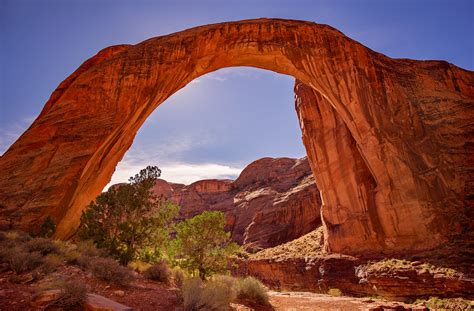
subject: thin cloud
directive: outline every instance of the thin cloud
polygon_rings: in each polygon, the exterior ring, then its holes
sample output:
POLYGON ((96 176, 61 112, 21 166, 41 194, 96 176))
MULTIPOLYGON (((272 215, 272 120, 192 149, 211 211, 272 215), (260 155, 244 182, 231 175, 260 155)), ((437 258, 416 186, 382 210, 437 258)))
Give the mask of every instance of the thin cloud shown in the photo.
POLYGON ((10 124, 4 127, 0 127, 0 154, 4 154, 13 143, 25 132, 32 123, 37 116, 28 116, 16 122, 10 124))

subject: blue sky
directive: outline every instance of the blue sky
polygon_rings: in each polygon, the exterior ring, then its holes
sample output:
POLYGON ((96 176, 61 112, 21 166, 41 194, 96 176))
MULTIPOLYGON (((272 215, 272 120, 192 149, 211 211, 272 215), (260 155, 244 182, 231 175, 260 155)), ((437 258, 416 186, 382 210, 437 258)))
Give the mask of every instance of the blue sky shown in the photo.
MULTIPOLYGON (((474 1, 438 0, 361 0, 327 1, 291 0, 189 1, 59 0, 0 0, 0 153, 4 152, 13 141, 25 130, 38 114, 54 89, 84 61, 106 46, 123 43, 137 43, 149 38, 204 24, 261 17, 273 17, 306 20, 331 25, 372 49, 394 58, 443 59, 470 70, 474 70, 474 1)), ((228 68, 199 78, 170 98, 151 115, 138 134, 133 145, 117 168, 112 182, 123 181, 145 165, 154 164, 163 168, 163 177, 169 180, 188 183, 203 178, 234 178, 247 163, 264 156, 281 156, 302 157, 305 153, 293 103, 293 78, 253 68, 228 68)))

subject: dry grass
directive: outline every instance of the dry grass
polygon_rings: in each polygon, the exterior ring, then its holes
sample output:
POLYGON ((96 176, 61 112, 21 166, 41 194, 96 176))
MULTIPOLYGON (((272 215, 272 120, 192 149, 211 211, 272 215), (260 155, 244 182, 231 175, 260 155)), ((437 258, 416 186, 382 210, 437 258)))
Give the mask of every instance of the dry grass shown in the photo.
POLYGON ((48 286, 48 288, 53 289, 59 289, 60 293, 59 297, 48 305, 47 308, 59 308, 62 310, 68 310, 74 307, 82 305, 86 299, 87 291, 85 284, 78 280, 70 280, 66 281, 62 280, 57 280, 48 286))
POLYGON ((316 256, 322 254, 323 246, 323 230, 322 226, 317 229, 299 238, 289 242, 279 245, 275 247, 262 250, 254 254, 250 255, 250 260, 261 259, 272 259, 279 260, 293 258, 297 258, 303 256, 316 256))
POLYGON ((162 260, 156 264, 153 265, 146 270, 145 271, 143 275, 147 278, 153 280, 163 282, 165 283, 169 283, 171 276, 171 271, 168 264, 165 260, 162 260))
POLYGON ((269 305, 269 298, 267 292, 267 290, 260 281, 252 277, 246 277, 246 278, 238 280, 237 287, 237 295, 239 299, 249 300, 258 304, 263 305, 269 305))
POLYGON ((122 266, 115 260, 111 258, 91 257, 87 265, 89 271, 90 270, 95 277, 104 281, 121 286, 127 286, 134 278, 132 271, 127 268, 122 266))

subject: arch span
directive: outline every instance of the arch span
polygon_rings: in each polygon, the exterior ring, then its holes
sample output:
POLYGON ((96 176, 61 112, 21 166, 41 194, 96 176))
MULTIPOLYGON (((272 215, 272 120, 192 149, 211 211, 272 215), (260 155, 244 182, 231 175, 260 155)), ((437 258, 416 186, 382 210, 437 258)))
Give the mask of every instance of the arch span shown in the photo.
POLYGON ((403 252, 436 247, 454 233, 471 232, 467 203, 472 193, 472 175, 468 175, 472 150, 468 153, 465 145, 471 138, 467 129, 473 119, 474 74, 445 62, 429 61, 395 60, 370 50, 328 26, 308 22, 273 19, 258 19, 202 26, 165 36, 150 39, 136 45, 123 45, 106 48, 84 63, 54 91, 41 113, 27 131, 13 144, 0 161, 0 192, 2 200, 1 221, 25 228, 37 227, 48 214, 58 222, 56 237, 65 238, 74 232, 83 208, 109 181, 116 165, 131 145, 137 131, 151 112, 172 94, 197 77, 224 67, 251 66, 293 76, 297 79, 297 105, 304 141, 323 201, 323 218, 327 229, 326 248, 331 251, 358 254, 370 252, 403 252))

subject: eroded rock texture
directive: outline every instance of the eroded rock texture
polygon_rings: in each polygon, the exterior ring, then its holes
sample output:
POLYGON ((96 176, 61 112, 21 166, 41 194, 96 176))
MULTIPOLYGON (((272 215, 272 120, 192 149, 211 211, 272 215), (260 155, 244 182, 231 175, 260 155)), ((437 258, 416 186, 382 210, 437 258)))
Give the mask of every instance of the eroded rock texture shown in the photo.
POLYGON ((202 26, 166 36, 153 38, 138 44, 109 47, 87 61, 58 87, 32 125, 0 159, 1 222, 30 230, 38 226, 50 214, 58 224, 56 236, 63 238, 70 236, 77 226, 81 211, 108 183, 117 163, 132 144, 134 136, 149 114, 167 98, 197 77, 224 67, 239 66, 253 66, 292 76, 315 91, 308 101, 301 97, 300 119, 311 165, 322 193, 324 223, 327 227, 326 246, 330 251, 360 254, 375 252, 408 252, 436 247, 454 235, 465 236, 472 233, 471 210, 474 180, 472 124, 473 120, 474 74, 446 62, 392 59, 368 49, 329 26, 300 21, 269 19, 259 19, 202 26), (332 118, 319 124, 318 119, 332 118))
POLYGON ((236 181, 226 180, 200 180, 188 186, 170 183, 159 179, 153 191, 158 195, 162 195, 180 205, 180 219, 190 218, 207 210, 221 211, 225 213, 227 230, 231 232, 233 240, 249 249, 257 249, 270 247, 284 243, 299 237, 313 230, 321 224, 320 211, 320 197, 307 158, 300 159, 282 158, 262 158, 252 163, 246 167, 236 181))

